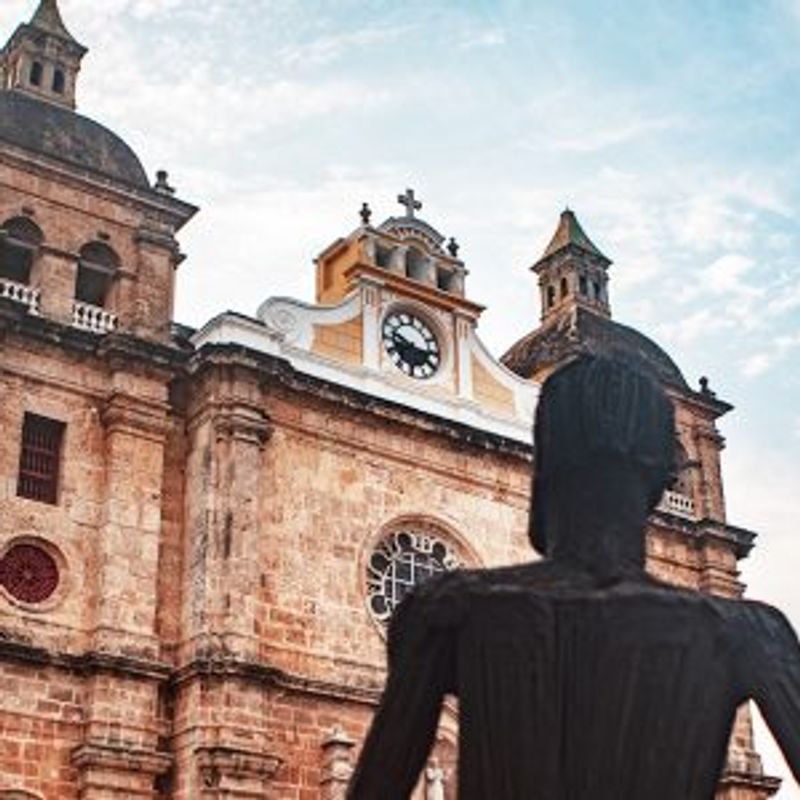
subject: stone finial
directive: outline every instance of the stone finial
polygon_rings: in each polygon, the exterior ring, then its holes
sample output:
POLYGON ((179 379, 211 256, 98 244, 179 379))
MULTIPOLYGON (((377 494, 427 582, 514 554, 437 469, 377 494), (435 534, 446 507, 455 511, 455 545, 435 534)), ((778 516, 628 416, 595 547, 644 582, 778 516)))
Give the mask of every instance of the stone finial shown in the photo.
POLYGON ((701 394, 712 397, 716 396, 715 391, 711 390, 709 384, 709 380, 706 376, 702 376, 699 380, 701 394))
POLYGON ((353 752, 355 747, 355 741, 347 735, 343 728, 337 725, 322 742, 322 771, 320 783, 321 791, 321 800, 344 800, 348 784, 354 768, 353 752))
POLYGON ((454 237, 450 237, 447 245, 447 249, 450 255, 455 259, 458 255, 460 245, 454 237))
POLYGON ((372 214, 372 210, 367 202, 363 202, 361 208, 359 212, 362 223, 365 226, 369 225, 372 214))
POLYGON ((170 185, 168 179, 168 172, 162 169, 157 171, 156 176, 156 182, 154 185, 154 190, 159 193, 171 196, 175 194, 175 188, 170 185))

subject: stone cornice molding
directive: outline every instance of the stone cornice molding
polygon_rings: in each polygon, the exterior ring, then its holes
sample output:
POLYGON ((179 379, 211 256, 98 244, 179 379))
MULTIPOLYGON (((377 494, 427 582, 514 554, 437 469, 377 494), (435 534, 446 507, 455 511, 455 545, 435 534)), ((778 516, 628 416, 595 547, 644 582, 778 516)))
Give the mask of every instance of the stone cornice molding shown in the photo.
POLYGON ((378 417, 443 435, 463 446, 501 453, 531 461, 533 446, 489 431, 479 430, 463 423, 441 417, 319 378, 296 371, 286 359, 259 352, 238 344, 204 344, 189 360, 188 371, 196 376, 223 365, 239 365, 255 371, 264 389, 277 385, 325 400, 335 402, 337 406, 368 412, 378 417))
POLYGON ((170 769, 174 760, 170 754, 151 750, 138 748, 121 743, 97 742, 90 742, 76 746, 71 755, 71 761, 74 766, 83 770, 97 768, 110 770, 143 773, 155 776, 164 774, 170 769))
POLYGON ((117 432, 124 432, 139 436, 145 436, 157 441, 163 441, 170 427, 168 412, 169 408, 168 404, 133 396, 119 392, 113 392, 106 399, 101 410, 101 420, 108 433, 117 432))
POLYGON ((272 779, 284 761, 277 756, 226 745, 205 745, 195 748, 194 752, 197 766, 200 772, 202 783, 205 788, 218 788, 225 778, 254 778, 264 780, 272 779))
POLYGON ((143 210, 163 216, 178 230, 190 220, 198 211, 198 207, 169 195, 151 190, 129 186, 111 178, 65 162, 62 163, 41 154, 35 154, 3 141, 0 145, 0 161, 4 161, 13 166, 46 179, 55 180, 64 185, 83 193, 102 196, 114 203, 137 206, 143 210))

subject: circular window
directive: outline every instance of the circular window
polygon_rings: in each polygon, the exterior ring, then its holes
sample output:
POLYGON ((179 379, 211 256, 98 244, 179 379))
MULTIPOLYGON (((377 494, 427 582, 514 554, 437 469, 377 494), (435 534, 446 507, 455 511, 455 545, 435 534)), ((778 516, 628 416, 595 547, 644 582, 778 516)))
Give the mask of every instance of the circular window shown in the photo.
POLYGON ((49 599, 57 589, 59 582, 59 569, 55 559, 43 548, 31 543, 19 543, 11 546, 0 561, 0 583, 15 600, 28 604, 39 604, 49 599))
POLYGON ((386 623, 397 606, 411 589, 436 574, 457 569, 460 565, 460 559, 448 544, 434 535, 403 529, 390 534, 380 541, 367 562, 367 605, 373 617, 381 623, 386 623))

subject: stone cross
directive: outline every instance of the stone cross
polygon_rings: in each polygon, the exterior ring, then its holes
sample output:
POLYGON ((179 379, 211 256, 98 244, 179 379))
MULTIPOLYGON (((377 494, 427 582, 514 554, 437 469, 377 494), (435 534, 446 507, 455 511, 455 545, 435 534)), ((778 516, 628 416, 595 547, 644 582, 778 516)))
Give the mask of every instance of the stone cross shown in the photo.
POLYGON ((422 202, 416 199, 415 196, 414 190, 408 188, 404 194, 398 195, 397 202, 406 207, 406 212, 405 216, 413 219, 415 210, 420 210, 422 207, 422 202))

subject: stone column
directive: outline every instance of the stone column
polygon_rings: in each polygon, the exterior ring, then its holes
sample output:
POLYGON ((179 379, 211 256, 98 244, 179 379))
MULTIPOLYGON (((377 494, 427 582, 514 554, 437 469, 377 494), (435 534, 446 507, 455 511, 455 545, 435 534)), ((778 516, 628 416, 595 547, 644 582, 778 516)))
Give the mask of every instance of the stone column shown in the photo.
POLYGON ((354 768, 353 757, 355 742, 344 731, 341 727, 336 726, 328 736, 322 742, 322 770, 320 784, 320 800, 344 800, 348 784, 354 768))
POLYGON ((178 246, 170 230, 151 222, 139 230, 136 237, 138 253, 137 273, 133 321, 134 334, 146 338, 164 341, 169 339, 173 314, 175 269, 180 259, 178 246))
POLYGON ((43 244, 34 263, 30 278, 30 284, 40 290, 39 313, 44 317, 71 325, 77 277, 78 261, 75 255, 43 244))
POLYGON ((697 458, 701 465, 700 476, 700 493, 698 511, 700 517, 725 522, 725 510, 720 465, 720 453, 724 446, 724 441, 711 421, 701 427, 695 430, 695 443, 697 458))
POLYGON ((253 660, 259 653, 253 596, 259 589, 264 568, 258 557, 262 545, 259 534, 259 512, 262 506, 264 449, 271 433, 272 426, 262 406, 258 375, 234 356, 223 355, 211 365, 206 359, 204 374, 195 379, 192 405, 189 410, 189 430, 185 485, 186 565, 183 588, 182 637, 182 661, 220 656, 253 660))

